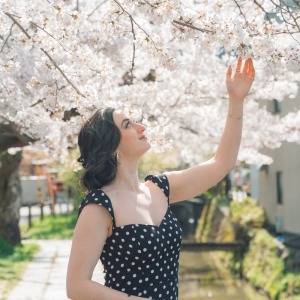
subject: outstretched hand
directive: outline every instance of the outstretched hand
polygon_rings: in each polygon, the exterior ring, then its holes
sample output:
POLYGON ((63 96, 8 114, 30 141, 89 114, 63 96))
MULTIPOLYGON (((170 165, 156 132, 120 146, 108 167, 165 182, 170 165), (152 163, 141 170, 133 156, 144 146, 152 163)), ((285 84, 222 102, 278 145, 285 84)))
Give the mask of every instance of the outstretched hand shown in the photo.
POLYGON ((230 100, 239 101, 243 101, 250 89, 253 83, 255 76, 255 71, 251 57, 245 61, 242 67, 242 59, 243 58, 239 57, 234 75, 232 77, 232 68, 230 67, 228 68, 226 76, 226 85, 230 100))

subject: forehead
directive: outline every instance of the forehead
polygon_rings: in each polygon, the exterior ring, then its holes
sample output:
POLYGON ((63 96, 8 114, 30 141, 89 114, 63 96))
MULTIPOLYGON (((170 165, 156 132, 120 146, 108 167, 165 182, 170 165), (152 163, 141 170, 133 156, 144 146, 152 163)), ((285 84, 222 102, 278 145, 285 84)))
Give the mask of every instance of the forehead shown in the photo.
POLYGON ((121 125, 123 120, 125 119, 129 119, 129 117, 125 114, 122 112, 118 110, 115 110, 113 113, 113 118, 115 123, 119 128, 121 125))

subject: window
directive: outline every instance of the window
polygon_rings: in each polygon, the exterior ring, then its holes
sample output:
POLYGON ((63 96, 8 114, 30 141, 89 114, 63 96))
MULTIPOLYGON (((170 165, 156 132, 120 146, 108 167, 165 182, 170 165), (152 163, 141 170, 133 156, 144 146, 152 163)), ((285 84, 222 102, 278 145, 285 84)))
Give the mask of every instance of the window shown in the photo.
POLYGON ((279 100, 273 99, 273 114, 277 114, 281 112, 281 102, 277 101, 279 100))
POLYGON ((276 172, 276 179, 277 195, 277 204, 283 204, 283 200, 282 185, 282 172, 278 171, 280 172, 276 172))

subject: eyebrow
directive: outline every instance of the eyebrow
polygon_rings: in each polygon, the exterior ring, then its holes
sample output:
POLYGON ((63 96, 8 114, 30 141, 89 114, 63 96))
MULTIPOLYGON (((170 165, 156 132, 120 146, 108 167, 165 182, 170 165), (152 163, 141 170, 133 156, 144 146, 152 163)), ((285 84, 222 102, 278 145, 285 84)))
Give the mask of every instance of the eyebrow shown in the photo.
POLYGON ((123 120, 121 124, 121 128, 122 127, 124 122, 129 121, 131 120, 127 118, 123 120))

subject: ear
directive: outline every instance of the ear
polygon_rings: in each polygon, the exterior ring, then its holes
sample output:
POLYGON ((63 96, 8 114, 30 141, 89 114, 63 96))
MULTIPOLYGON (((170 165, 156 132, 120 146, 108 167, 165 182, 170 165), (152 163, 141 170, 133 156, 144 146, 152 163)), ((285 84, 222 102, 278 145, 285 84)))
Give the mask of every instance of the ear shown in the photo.
POLYGON ((114 153, 112 154, 114 155, 112 155, 115 160, 119 163, 120 159, 119 153, 118 150, 114 153))

